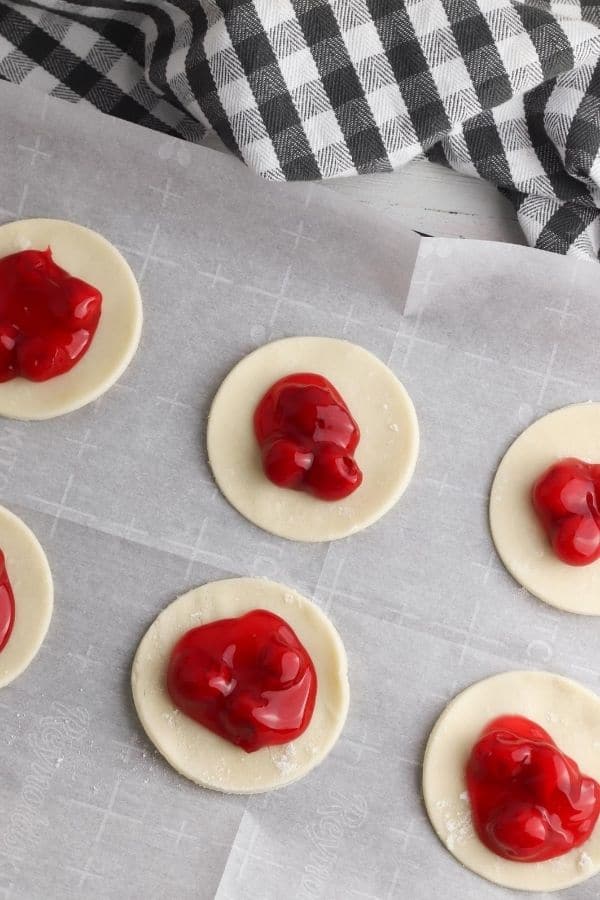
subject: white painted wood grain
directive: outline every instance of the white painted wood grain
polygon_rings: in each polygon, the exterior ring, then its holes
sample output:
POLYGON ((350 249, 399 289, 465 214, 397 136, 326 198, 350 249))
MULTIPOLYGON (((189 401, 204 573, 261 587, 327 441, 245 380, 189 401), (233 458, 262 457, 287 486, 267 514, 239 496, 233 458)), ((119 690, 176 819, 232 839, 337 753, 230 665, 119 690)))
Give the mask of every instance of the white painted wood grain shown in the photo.
POLYGON ((463 176, 444 167, 417 159, 401 171, 389 174, 367 175, 324 182, 321 187, 385 212, 412 229, 436 236, 453 236, 524 244, 525 240, 517 223, 514 208, 492 185, 479 179, 463 176))
MULTIPOLYGON (((461 175, 442 166, 416 159, 402 170, 394 173, 356 176, 350 178, 332 179, 319 184, 317 189, 330 191, 390 215, 411 229, 436 236, 450 236, 524 244, 525 240, 517 222, 513 206, 492 185, 479 179, 461 175)), ((204 141, 204 146, 219 150, 225 149, 215 134, 211 132, 204 141)))

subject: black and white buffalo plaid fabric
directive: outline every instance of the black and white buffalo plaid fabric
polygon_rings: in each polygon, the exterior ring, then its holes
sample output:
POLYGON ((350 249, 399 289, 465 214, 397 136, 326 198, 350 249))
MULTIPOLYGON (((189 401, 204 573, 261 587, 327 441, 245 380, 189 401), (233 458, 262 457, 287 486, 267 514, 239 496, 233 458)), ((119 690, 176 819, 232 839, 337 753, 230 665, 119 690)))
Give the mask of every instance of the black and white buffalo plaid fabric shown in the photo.
POLYGON ((70 100, 91 103, 102 111, 194 141, 200 141, 207 129, 215 129, 228 148, 268 180, 311 179, 392 170, 423 154, 465 173, 488 179, 513 200, 528 242, 546 250, 598 259, 600 243, 600 0, 269 0, 0 0, 0 77, 70 100))

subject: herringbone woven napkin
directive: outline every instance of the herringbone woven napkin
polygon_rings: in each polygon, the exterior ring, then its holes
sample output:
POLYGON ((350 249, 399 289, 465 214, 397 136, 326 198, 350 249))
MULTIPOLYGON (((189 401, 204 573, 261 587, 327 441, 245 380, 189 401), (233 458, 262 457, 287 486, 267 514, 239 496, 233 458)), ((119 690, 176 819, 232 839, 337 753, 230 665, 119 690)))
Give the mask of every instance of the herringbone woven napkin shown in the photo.
POLYGON ((0 76, 73 101, 87 101, 105 112, 197 142, 208 128, 214 128, 231 150, 268 179, 312 179, 394 169, 423 154, 460 171, 490 180, 513 200, 528 242, 543 249, 598 259, 600 243, 600 0, 355 0, 180 0, 72 2, 68 0, 0 0, 0 76))

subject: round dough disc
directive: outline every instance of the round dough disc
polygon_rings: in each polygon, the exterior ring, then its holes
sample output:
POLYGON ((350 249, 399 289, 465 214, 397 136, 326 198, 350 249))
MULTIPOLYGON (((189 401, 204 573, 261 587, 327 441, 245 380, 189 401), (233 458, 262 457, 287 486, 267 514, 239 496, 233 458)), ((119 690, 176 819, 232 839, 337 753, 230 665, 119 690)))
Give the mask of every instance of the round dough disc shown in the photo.
POLYGON ((365 349, 346 341, 319 337, 292 337, 267 344, 241 360, 224 380, 215 397, 209 415, 207 438, 208 457, 216 482, 227 499, 247 519, 269 532, 288 539, 311 542, 328 541, 348 536, 374 523, 394 505, 407 487, 415 468, 419 443, 419 428, 413 404, 406 390, 387 366, 365 349), (303 492, 283 489, 270 482, 263 473, 259 446, 253 432, 253 414, 261 398, 275 381, 294 372, 313 372, 325 376, 341 394, 361 431, 361 438, 354 456, 363 473, 363 484, 352 494, 340 502, 326 502, 303 492))
POLYGON ((520 863, 504 859, 487 849, 473 831, 465 778, 465 768, 472 748, 484 727, 493 719, 504 714, 522 715, 537 723, 548 732, 560 749, 575 760, 582 773, 600 781, 600 698, 574 681, 551 673, 534 671, 514 671, 497 675, 472 685, 452 700, 438 719, 430 735, 425 752, 423 772, 423 792, 426 809, 434 829, 444 845, 462 864, 484 878, 503 886, 519 890, 554 891, 581 882, 600 870, 600 824, 596 826, 589 840, 583 845, 560 857, 540 863, 520 863))
POLYGON ((6 645, 0 653, 0 688, 10 683, 24 671, 36 655, 47 633, 53 609, 53 586, 51 574, 46 556, 36 537, 22 520, 5 508, 0 506, 0 548, 4 553, 8 575, 13 591, 15 606, 15 618, 12 632, 6 645))
POLYGON ((331 622, 317 606, 288 587, 260 578, 239 578, 212 582, 189 592, 170 604, 156 619, 141 641, 134 660, 132 672, 132 690, 137 713, 148 736, 160 752, 179 773, 204 787, 226 792, 245 794, 263 792, 286 785, 301 778, 324 759, 336 742, 345 722, 349 701, 346 654, 341 639, 331 622), (219 619, 238 617, 253 609, 265 609, 278 615, 290 625, 310 655, 317 673, 317 698, 312 718, 306 730, 296 741, 248 753, 213 733, 179 711, 172 702, 166 688, 166 672, 171 651, 177 640, 190 629, 219 619))
POLYGON ((535 514, 531 501, 532 486, 545 469, 562 458, 573 457, 592 462, 600 462, 600 403, 586 403, 568 406, 553 412, 536 421, 515 440, 500 463, 491 490, 489 513, 492 537, 497 551, 505 566, 517 581, 536 597, 558 608, 579 614, 600 615, 600 561, 581 567, 569 566, 557 558, 544 531, 535 514))
POLYGON ((20 377, 0 384, 0 416, 28 420, 48 419, 73 411, 93 401, 109 389, 121 377, 134 355, 140 339, 142 320, 142 308, 139 289, 131 269, 117 249, 99 234, 85 227, 61 220, 45 219, 28 219, 0 226, 0 258, 25 249, 45 249, 50 246, 55 262, 71 274, 81 278, 99 289, 102 294, 102 310, 98 327, 88 350, 83 357, 69 372, 38 383, 20 377))

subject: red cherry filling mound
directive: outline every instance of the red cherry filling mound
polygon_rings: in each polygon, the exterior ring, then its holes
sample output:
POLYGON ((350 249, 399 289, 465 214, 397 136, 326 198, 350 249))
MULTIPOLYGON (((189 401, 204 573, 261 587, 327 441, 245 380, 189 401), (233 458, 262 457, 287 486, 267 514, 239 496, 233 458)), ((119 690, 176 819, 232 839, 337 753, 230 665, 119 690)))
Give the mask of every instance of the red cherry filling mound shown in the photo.
POLYGON ((598 501, 600 494, 600 465, 587 463, 575 458, 566 458, 549 467, 535 482, 532 493, 533 506, 558 558, 569 565, 578 566, 590 564, 600 558, 600 511, 598 501))
POLYGON ((590 837, 600 812, 600 786, 595 780, 582 774, 576 763, 560 750, 547 732, 529 719, 514 715, 504 715, 489 723, 472 749, 467 766, 466 777, 474 827, 481 841, 494 853, 508 859, 521 862, 539 862, 560 856, 581 845, 590 837))
POLYGON ((360 439, 360 431, 345 402, 332 384, 320 374, 298 373, 286 376, 273 384, 260 401, 254 413, 254 431, 261 449, 263 468, 267 477, 277 486, 307 492, 323 500, 334 501, 347 497, 361 485, 363 476, 353 456, 360 439))
POLYGON ((72 276, 53 261, 51 250, 25 250, 0 259, 0 383, 20 376, 39 383, 69 371, 82 357, 88 349, 97 328, 101 312, 102 296, 98 290, 81 279, 72 276))
POLYGON ((190 630, 178 641, 171 654, 167 675, 167 686, 171 699, 180 710, 206 728, 249 753, 264 747, 286 743, 300 736, 309 725, 314 709, 317 687, 316 673, 311 658, 289 625, 277 615, 259 608, 237 618, 219 620, 190 630))
POLYGON ((3 553, 0 549, 0 653, 7 644, 13 628, 15 616, 15 604, 14 597, 6 566, 5 558, 3 553))

